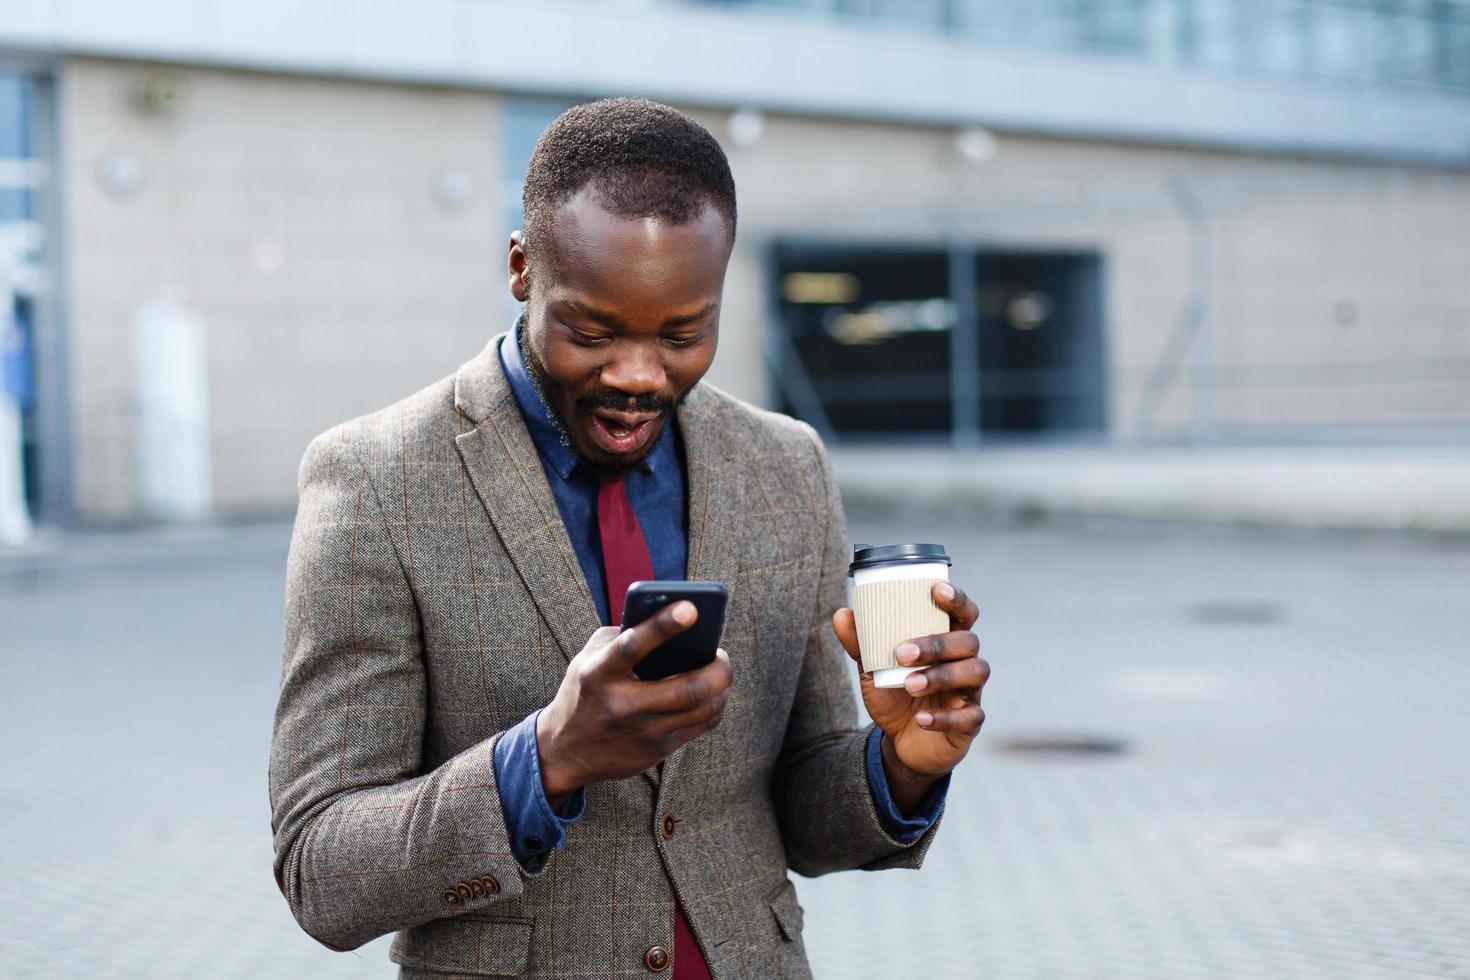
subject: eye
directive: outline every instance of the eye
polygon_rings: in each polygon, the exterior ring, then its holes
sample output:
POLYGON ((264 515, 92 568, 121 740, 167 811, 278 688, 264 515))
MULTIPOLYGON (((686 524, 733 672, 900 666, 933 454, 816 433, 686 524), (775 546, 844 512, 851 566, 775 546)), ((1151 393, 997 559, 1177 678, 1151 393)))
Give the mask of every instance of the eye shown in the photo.
POLYGON ((601 335, 591 334, 566 321, 562 320, 561 325, 568 332, 575 343, 585 346, 599 346, 611 338, 601 335))
POLYGON ((692 330, 687 330, 677 333, 667 334, 662 338, 665 343, 674 348, 684 348, 691 347, 699 343, 707 335, 704 327, 692 330))

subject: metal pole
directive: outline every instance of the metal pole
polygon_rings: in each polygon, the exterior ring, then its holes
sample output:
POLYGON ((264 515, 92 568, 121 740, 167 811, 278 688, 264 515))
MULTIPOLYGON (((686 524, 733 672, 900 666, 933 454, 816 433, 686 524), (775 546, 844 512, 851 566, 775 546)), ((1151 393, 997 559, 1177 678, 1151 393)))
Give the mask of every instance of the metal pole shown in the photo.
POLYGON ((1171 196, 1189 228, 1191 241, 1191 270, 1189 299, 1187 303, 1190 343, 1191 403, 1190 438, 1195 445, 1213 443, 1216 438, 1213 386, 1213 348, 1209 310, 1209 290, 1211 257, 1208 218, 1204 205, 1184 178, 1174 178, 1168 185, 1171 196))
POLYGON ((955 317, 950 333, 950 350, 951 443, 956 448, 971 448, 981 442, 979 323, 979 314, 975 274, 975 253, 973 248, 952 242, 947 248, 947 269, 949 297, 955 308, 955 317))

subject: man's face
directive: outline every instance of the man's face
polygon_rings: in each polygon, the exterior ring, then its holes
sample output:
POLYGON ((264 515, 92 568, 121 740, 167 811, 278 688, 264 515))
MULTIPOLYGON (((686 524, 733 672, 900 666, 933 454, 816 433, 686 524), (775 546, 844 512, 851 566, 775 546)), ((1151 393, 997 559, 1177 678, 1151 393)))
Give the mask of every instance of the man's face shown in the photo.
POLYGON ((554 242, 534 243, 535 263, 529 265, 519 232, 512 236, 509 264, 511 290, 518 300, 527 301, 526 320, 529 363, 553 412, 559 417, 577 453, 599 471, 618 472, 633 466, 649 452, 679 402, 709 369, 716 352, 721 294, 730 251, 729 232, 723 215, 707 205, 697 218, 679 226, 650 218, 626 218, 607 212, 586 187, 556 212, 554 242))

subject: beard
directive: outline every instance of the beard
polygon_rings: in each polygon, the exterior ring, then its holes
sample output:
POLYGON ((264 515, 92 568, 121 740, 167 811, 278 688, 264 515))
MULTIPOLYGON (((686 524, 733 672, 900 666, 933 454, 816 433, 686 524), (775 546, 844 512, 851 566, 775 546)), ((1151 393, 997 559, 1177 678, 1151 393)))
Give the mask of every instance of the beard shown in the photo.
MULTIPOLYGON (((540 359, 530 345, 525 321, 522 317, 517 333, 523 361, 541 400, 556 428, 560 442, 576 454, 580 465, 595 475, 601 477, 619 476, 637 468, 644 460, 662 434, 662 430, 649 442, 647 450, 635 459, 613 463, 589 458, 579 450, 570 435, 571 427, 568 420, 563 417, 548 394, 555 386, 540 359)), ((682 405, 692 391, 692 386, 676 396, 647 392, 635 397, 608 387, 578 394, 572 401, 573 411, 590 416, 598 409, 641 414, 660 414, 660 427, 668 425, 676 409, 682 405)))

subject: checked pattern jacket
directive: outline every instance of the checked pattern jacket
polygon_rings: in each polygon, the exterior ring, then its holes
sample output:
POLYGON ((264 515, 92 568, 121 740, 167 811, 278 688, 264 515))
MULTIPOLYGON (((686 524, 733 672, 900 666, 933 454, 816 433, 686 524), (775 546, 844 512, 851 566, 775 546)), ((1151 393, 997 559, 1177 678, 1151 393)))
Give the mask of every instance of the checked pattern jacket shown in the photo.
POLYGON ((788 874, 919 866, 936 830, 905 846, 884 829, 865 778, 865 740, 849 660, 830 631, 830 614, 844 603, 848 546, 842 509, 823 447, 808 425, 746 404, 702 381, 677 410, 688 475, 689 578, 722 580, 731 592, 723 640, 736 674, 721 725, 640 776, 587 787, 585 816, 569 828, 567 844, 533 875, 512 857, 494 776, 492 750, 499 735, 553 698, 570 661, 599 625, 594 604, 496 354, 499 337, 458 372, 387 409, 337 427, 312 441, 299 470, 300 503, 288 562, 283 673, 268 770, 277 880, 293 914, 309 936, 340 951, 396 931, 390 954, 405 978, 502 976, 573 977, 649 976, 650 950, 674 947, 674 900, 679 897, 715 978, 807 977, 801 910, 788 874))

